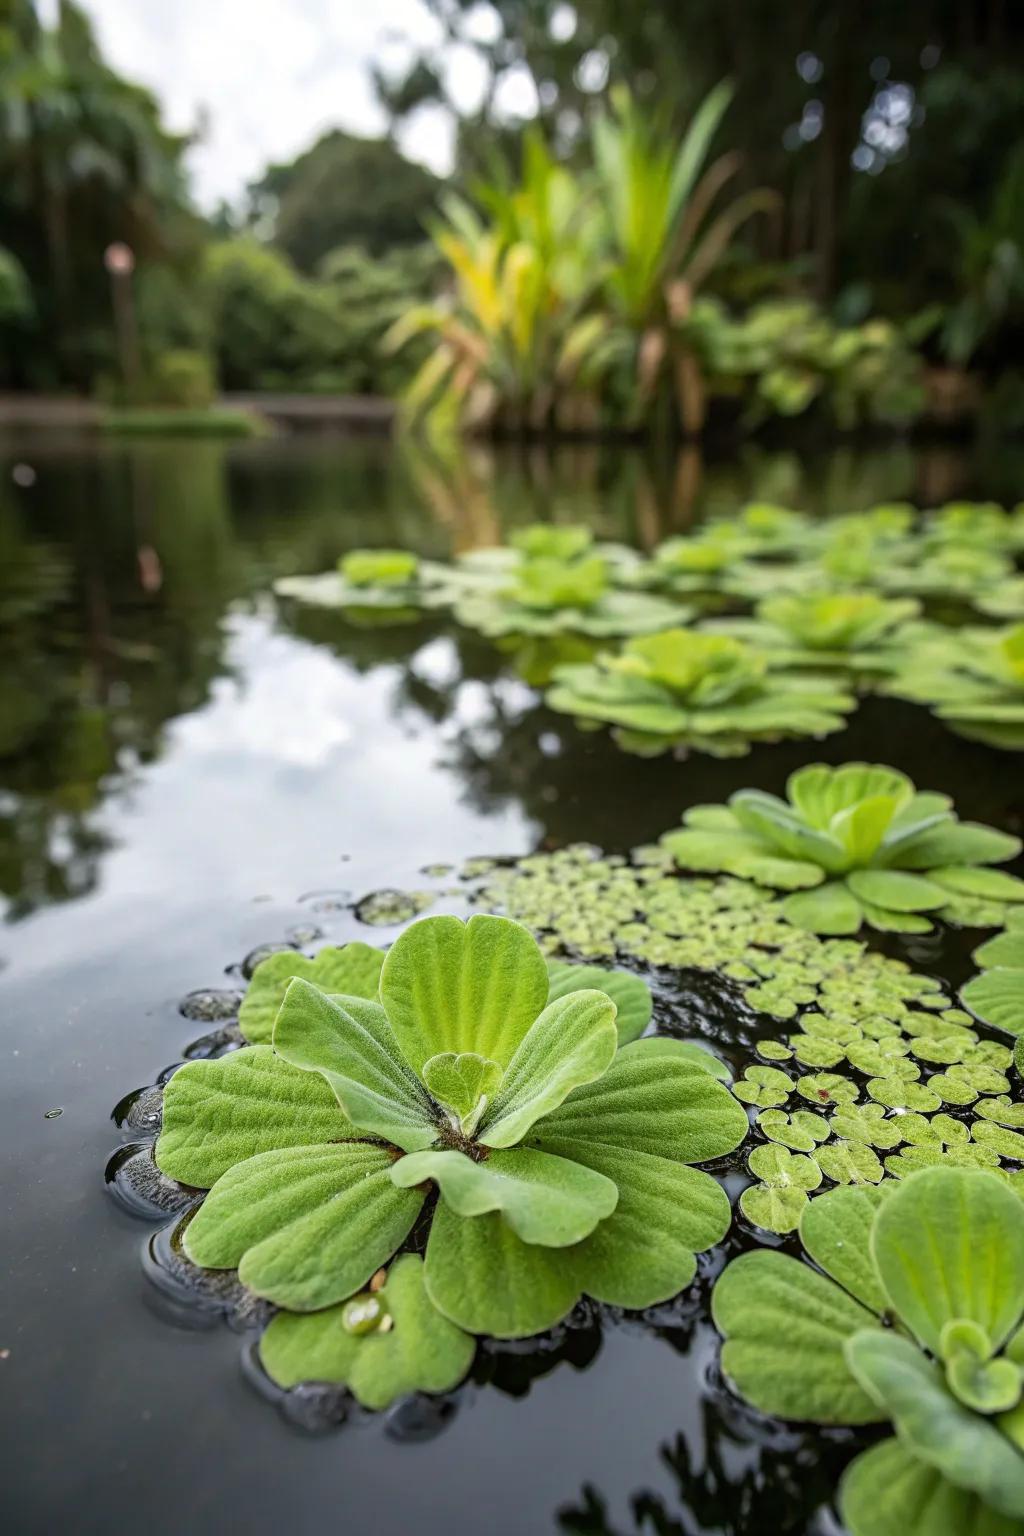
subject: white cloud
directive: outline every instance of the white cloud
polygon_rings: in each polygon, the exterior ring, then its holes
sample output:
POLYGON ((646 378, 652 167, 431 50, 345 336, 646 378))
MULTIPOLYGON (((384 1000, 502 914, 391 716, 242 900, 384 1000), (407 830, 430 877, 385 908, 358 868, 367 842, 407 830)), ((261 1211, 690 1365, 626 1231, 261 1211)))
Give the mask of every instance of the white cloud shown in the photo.
MULTIPOLYGON (((369 77, 373 60, 410 57, 421 48, 439 46, 442 32, 422 0, 375 0, 370 6, 327 0, 141 0, 83 0, 106 56, 117 69, 149 86, 161 98, 169 124, 180 131, 205 123, 203 139, 189 154, 196 195, 202 206, 211 207, 221 196, 233 201, 269 161, 290 159, 333 125, 372 136, 386 126, 369 77)), ((442 172, 450 168, 454 133, 448 113, 429 112, 402 135, 405 151, 442 172)))

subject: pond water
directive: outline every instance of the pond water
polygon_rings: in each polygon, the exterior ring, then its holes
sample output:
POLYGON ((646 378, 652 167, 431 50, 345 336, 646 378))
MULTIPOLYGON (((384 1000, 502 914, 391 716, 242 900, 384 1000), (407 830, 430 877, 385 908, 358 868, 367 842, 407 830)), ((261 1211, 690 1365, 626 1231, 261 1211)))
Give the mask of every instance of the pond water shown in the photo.
MULTIPOLYGON (((540 518, 591 522, 601 535, 649 546, 706 514, 755 497, 832 513, 905 497, 926 506, 956 496, 1018 500, 1021 456, 898 447, 813 458, 758 449, 716 466, 689 456, 654 466, 619 448, 530 456, 413 457, 383 442, 293 439, 254 444, 176 443, 121 446, 25 439, 0 443, 0 996, 5 1044, 1 1089, 6 1287, 0 1342, 6 1464, 0 1505, 10 1532, 107 1532, 117 1523, 162 1533, 366 1531, 660 1533, 838 1532, 827 1505, 852 1437, 773 1427, 726 1393, 707 1311, 708 1286, 739 1236, 702 1261, 699 1282, 680 1300, 641 1318, 581 1310, 551 1338, 492 1350, 441 1410, 414 1405, 328 1427, 312 1402, 289 1422, 258 1394, 241 1365, 245 1341, 217 1318, 181 1307, 147 1281, 142 1256, 159 1224, 139 1221, 104 1189, 104 1167, 120 1139, 111 1107, 175 1062, 205 1027, 179 1010, 186 993, 242 987, 244 959, 262 944, 389 940, 397 930, 361 927, 351 904, 371 890, 422 885, 421 866, 584 840, 621 852, 675 824, 686 806, 751 784, 778 792, 791 768, 810 758, 883 760, 954 796, 963 815, 1024 832, 1024 785, 1015 759, 949 735, 925 711, 875 700, 863 704, 848 730, 822 743, 762 747, 739 761, 635 759, 547 711, 490 646, 437 621, 378 632, 279 611, 268 591, 275 576, 325 569, 355 545, 401 545, 436 557, 492 542, 511 526, 540 518)), ((890 942, 888 949, 956 982, 967 974, 968 939, 890 942)))

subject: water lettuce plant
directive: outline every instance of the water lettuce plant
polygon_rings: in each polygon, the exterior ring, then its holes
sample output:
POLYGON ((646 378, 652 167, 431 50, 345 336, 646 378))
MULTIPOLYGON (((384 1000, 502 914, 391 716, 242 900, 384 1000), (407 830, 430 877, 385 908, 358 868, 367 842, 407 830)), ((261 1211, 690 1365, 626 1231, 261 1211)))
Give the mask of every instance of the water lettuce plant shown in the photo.
POLYGON ((768 1249, 743 1255, 727 1266, 712 1293, 712 1315, 724 1339, 721 1365, 736 1391, 761 1411, 787 1419, 834 1425, 892 1424, 895 1434, 860 1454, 846 1470, 839 1489, 839 1513, 852 1536, 1014 1536, 1024 1520, 1024 1227, 1019 1196, 985 1171, 932 1167, 913 1174, 898 1186, 835 1189, 806 1206, 799 1224, 803 1248, 817 1267, 768 1249))
POLYGON ((188 1062, 168 1082, 155 1161, 167 1176, 209 1193, 184 1230, 185 1251, 202 1268, 236 1268, 244 1285, 290 1312, 320 1315, 357 1295, 419 1226, 429 1226, 422 1279, 426 1300, 458 1330, 510 1338, 541 1332, 566 1315, 583 1293, 613 1305, 642 1308, 677 1294, 695 1274, 695 1254, 719 1241, 729 1225, 729 1200, 712 1176, 692 1166, 734 1150, 747 1132, 746 1114, 728 1090, 680 1041, 639 1038, 650 1015, 638 978, 589 968, 549 967, 530 932, 510 919, 478 914, 465 923, 450 916, 424 918, 407 928, 383 958, 376 998, 330 994, 300 974, 289 980, 273 1026, 272 1044, 248 1047, 220 1059, 188 1062))
POLYGON ((468 592, 455 605, 454 613, 457 621, 490 637, 511 635, 544 636, 568 633, 608 637, 655 633, 689 616, 676 605, 646 593, 615 589, 608 561, 597 555, 573 561, 539 557, 517 562, 505 584, 468 592))
POLYGON ((905 625, 920 614, 920 604, 914 599, 888 599, 872 592, 850 592, 783 595, 763 599, 757 606, 754 619, 721 620, 709 627, 711 632, 732 634, 766 653, 773 667, 846 669, 858 676, 893 672, 901 663, 900 636, 905 625))
POLYGON ((421 609, 443 607, 450 601, 446 567, 438 563, 420 560, 415 554, 401 550, 365 549, 350 552, 339 560, 337 570, 313 576, 284 577, 275 582, 274 590, 280 596, 318 607, 339 609, 391 618, 418 613, 421 609))
POLYGON ((928 636, 912 648, 901 671, 888 685, 887 692, 901 698, 927 705, 959 735, 1005 750, 1024 750, 1024 622, 1001 630, 980 629, 932 630, 928 636))
POLYGON ((554 710, 574 716, 582 723, 611 723, 620 746, 647 754, 685 746, 720 756, 742 754, 754 740, 777 740, 787 736, 822 736, 841 728, 843 714, 853 707, 853 698, 837 684, 811 675, 770 673, 764 656, 730 637, 705 635, 675 627, 658 634, 629 641, 618 654, 600 653, 592 663, 557 669, 545 702, 554 710))
POLYGON ((986 867, 1015 857, 1021 851, 1020 839, 975 823, 960 823, 947 796, 918 791, 906 775, 882 765, 851 763, 836 768, 814 763, 794 772, 787 781, 787 800, 756 790, 738 791, 726 805, 698 805, 684 813, 684 830, 665 833, 662 842, 682 869, 726 872, 790 893, 781 910, 794 925, 819 934, 854 934, 866 923, 883 931, 924 932, 931 928, 930 913, 955 913, 959 899, 977 897, 999 903, 1024 901, 1024 881, 986 867))
POLYGON ((1016 1035, 1024 1035, 1024 909, 1017 909, 1008 915, 1005 931, 988 940, 974 952, 973 958, 981 969, 961 990, 962 1001, 981 1021, 1016 1035))

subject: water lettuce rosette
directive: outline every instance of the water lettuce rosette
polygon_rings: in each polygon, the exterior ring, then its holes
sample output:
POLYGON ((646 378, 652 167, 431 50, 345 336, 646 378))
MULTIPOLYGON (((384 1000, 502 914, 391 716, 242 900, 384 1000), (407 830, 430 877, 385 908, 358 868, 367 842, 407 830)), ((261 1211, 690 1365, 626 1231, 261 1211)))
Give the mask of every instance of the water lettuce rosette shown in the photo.
MULTIPOLYGON (((249 1289, 293 1314, 324 1316, 358 1294, 412 1235, 427 1233, 421 1293, 405 1301, 410 1312, 421 1302, 464 1332, 511 1338, 542 1332, 565 1316, 583 1294, 614 1305, 640 1309, 673 1296, 693 1280, 697 1253, 720 1241, 730 1222, 729 1200, 713 1177, 692 1165, 730 1153, 748 1130, 744 1109, 682 1041, 640 1037, 650 1017, 650 998, 638 977, 571 966, 549 967, 529 931, 510 919, 480 915, 468 921, 436 916, 412 924, 385 954, 374 997, 329 993, 305 977, 276 975, 269 990, 286 984, 270 1044, 247 1047, 220 1059, 187 1063, 168 1082, 156 1163, 170 1177, 208 1193, 184 1232, 185 1251, 198 1266, 234 1269, 249 1289)), ((307 1375, 317 1376, 315 1340, 300 1360, 307 1375)))
POLYGON ((903 667, 886 690, 896 697, 931 706, 937 716, 961 736, 1007 750, 1024 750, 1024 623, 1001 630, 962 629, 949 633, 935 626, 911 651, 903 667))
POLYGON ((397 622, 414 617, 422 610, 443 607, 450 601, 446 568, 434 562, 420 560, 413 552, 389 549, 363 549, 349 552, 340 559, 336 570, 318 575, 279 578, 273 586, 276 594, 314 607, 345 610, 354 620, 397 622))
POLYGON ((576 634, 609 637, 654 633, 688 616, 679 607, 658 597, 641 592, 616 589, 613 583, 613 571, 605 557, 595 555, 569 562, 548 557, 536 557, 518 562, 504 584, 470 591, 456 603, 454 613, 457 621, 490 637, 576 634))

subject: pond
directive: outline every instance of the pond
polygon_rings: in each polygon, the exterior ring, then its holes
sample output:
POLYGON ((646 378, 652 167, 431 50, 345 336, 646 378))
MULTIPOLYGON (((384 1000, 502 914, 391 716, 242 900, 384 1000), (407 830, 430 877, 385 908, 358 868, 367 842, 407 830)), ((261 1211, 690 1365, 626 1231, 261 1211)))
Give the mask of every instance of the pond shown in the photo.
MULTIPOLYGON (((7 1410, 4 1505, 10 1531, 98 1533, 127 1522, 153 1532, 376 1530, 615 1533, 838 1533, 828 1500, 859 1434, 812 1431, 766 1421, 725 1388, 707 1302, 714 1275, 751 1238, 738 1230, 701 1260, 697 1282, 677 1300, 636 1316, 585 1304, 549 1336, 484 1350, 468 1382, 438 1404, 407 1400, 381 1418, 307 1396, 279 1414, 254 1387, 244 1330, 154 1284, 150 1246, 160 1227, 104 1185, 108 1159, 133 1134, 110 1117, 130 1090, 155 1082, 209 1026, 190 993, 239 991, 261 945, 392 941, 398 927, 367 927, 355 907, 369 892, 427 887, 443 890, 434 910, 463 910, 451 882, 423 869, 586 842, 620 854, 676 825, 686 807, 750 785, 780 793, 788 773, 804 761, 882 760, 954 798, 961 814, 1017 834, 1024 831, 1024 789, 1016 758, 950 734, 923 708, 869 697, 845 730, 821 742, 762 746, 735 760, 626 757, 606 733, 583 734, 513 673, 493 646, 433 616, 399 629, 363 629, 274 602, 274 578, 326 569, 354 546, 401 546, 435 558, 489 544, 529 520, 588 521, 600 535, 644 547, 753 497, 829 515, 891 500, 1018 499, 1020 456, 899 447, 816 456, 757 449, 716 465, 689 457, 653 466, 623 448, 538 454, 411 455, 383 442, 293 438, 266 442, 105 445, 47 439, 0 443, 0 991, 7 1049, 1 1088, 8 1286, 0 1355, 7 1410)), ((967 977, 974 934, 879 939, 879 947, 957 985, 967 977)), ((690 1034, 704 1032, 741 1066, 726 999, 695 989, 684 1011, 690 1034)))

